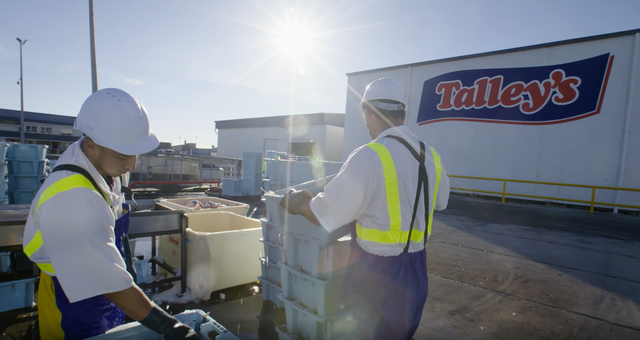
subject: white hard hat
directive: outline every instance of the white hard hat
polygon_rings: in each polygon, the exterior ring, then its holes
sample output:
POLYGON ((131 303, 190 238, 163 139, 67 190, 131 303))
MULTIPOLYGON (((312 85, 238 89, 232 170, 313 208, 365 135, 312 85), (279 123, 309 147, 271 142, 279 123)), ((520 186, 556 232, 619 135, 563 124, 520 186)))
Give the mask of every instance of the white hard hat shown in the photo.
POLYGON ((404 95, 404 91, 401 85, 391 78, 380 78, 370 83, 367 87, 361 101, 360 108, 362 113, 364 110, 364 105, 367 101, 369 106, 370 105, 379 109, 390 110, 394 111, 397 110, 406 110, 407 106, 404 95), (389 100, 397 103, 385 103, 378 100, 389 100))
POLYGON ((149 152, 157 148, 159 144, 159 140, 151 130, 147 113, 143 105, 126 92, 113 88, 105 88, 97 91, 88 97, 83 104, 73 126, 88 136, 97 144, 125 155, 137 155, 149 152))

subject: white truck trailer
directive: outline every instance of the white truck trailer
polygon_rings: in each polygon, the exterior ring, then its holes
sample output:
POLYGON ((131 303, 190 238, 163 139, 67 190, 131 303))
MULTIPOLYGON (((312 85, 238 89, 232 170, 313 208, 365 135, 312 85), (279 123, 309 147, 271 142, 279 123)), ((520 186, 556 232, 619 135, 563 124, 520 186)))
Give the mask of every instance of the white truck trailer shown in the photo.
MULTIPOLYGON (((343 160, 357 147, 371 141, 359 110, 359 102, 367 84, 381 77, 390 77, 402 84, 406 93, 408 104, 406 123, 419 138, 439 152, 449 175, 542 182, 640 189, 640 124, 639 61, 640 29, 591 37, 358 72, 348 74, 349 91, 347 95, 343 160)), ((592 188, 513 182, 507 182, 506 192, 521 195, 529 199, 572 203, 566 200, 591 201, 592 188)), ((594 200, 604 207, 613 208, 609 204, 640 206, 640 192, 596 189, 594 200)), ((481 191, 502 192, 504 182, 452 177, 452 187, 481 191)))

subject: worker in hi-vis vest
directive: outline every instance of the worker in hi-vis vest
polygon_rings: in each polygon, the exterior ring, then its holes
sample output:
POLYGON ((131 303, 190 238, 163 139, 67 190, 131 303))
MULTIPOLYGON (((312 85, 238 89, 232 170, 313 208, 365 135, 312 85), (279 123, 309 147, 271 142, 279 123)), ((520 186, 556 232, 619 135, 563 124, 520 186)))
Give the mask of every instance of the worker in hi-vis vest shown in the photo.
POLYGON ((279 202, 290 214, 301 214, 313 223, 331 232, 353 221, 351 233, 351 254, 340 293, 339 306, 332 334, 339 339, 411 339, 419 325, 428 292, 425 244, 431 232, 434 210, 446 209, 450 192, 449 181, 438 154, 433 148, 424 145, 404 124, 407 107, 402 86, 392 79, 382 78, 368 84, 360 105, 360 109, 373 142, 354 149, 337 175, 326 186, 323 192, 313 197, 308 190, 297 191, 290 189, 279 202))
POLYGON ((193 330, 159 308, 139 289, 130 273, 134 273, 128 240, 130 210, 123 195, 123 187, 128 184, 129 171, 136 168, 137 155, 149 152, 157 148, 160 143, 150 127, 147 112, 140 102, 122 90, 109 88, 100 90, 89 96, 82 105, 73 126, 85 134, 61 155, 52 172, 45 180, 32 202, 24 233, 23 248, 25 253, 40 269, 40 279, 38 291, 38 319, 40 338, 45 339, 83 339, 104 333, 108 330, 124 323, 125 314, 168 339, 189 339, 198 337, 193 330))

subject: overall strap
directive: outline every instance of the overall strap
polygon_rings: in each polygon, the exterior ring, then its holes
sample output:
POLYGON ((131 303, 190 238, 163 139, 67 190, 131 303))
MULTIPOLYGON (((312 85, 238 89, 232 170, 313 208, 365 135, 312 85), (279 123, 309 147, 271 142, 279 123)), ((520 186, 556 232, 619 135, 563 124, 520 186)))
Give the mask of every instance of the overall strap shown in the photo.
POLYGON ((81 167, 76 165, 70 164, 62 164, 57 166, 53 169, 51 173, 59 171, 70 171, 78 173, 82 175, 89 180, 97 191, 109 203, 109 202, 105 195, 100 188, 88 171, 81 167))
MULTIPOLYGON (((415 199, 413 208, 409 234, 406 245, 403 252, 408 254, 411 239, 411 235, 417 212, 417 208, 419 203, 420 193, 422 188, 424 193, 425 217, 425 233, 426 235, 428 222, 429 210, 428 180, 425 162, 425 146, 423 142, 419 140, 420 146, 420 155, 411 147, 407 141, 400 137, 391 135, 388 135, 384 138, 390 138, 399 142, 405 146, 419 163, 419 176, 415 199)), ((425 247, 427 238, 425 234, 424 239, 425 247)))

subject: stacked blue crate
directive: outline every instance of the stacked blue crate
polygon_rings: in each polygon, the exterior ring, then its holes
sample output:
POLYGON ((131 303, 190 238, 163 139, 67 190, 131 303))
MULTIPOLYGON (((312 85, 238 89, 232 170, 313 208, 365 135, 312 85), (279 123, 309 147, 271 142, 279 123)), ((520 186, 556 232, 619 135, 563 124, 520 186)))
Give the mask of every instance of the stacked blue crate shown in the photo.
POLYGON ((18 144, 12 143, 8 145, 6 158, 8 165, 8 190, 9 204, 31 204, 32 201, 41 185, 41 181, 44 179, 44 175, 46 163, 46 153, 48 145, 18 144))
POLYGON ((257 196, 262 195, 262 152, 243 152, 242 171, 242 194, 248 196, 257 196))
POLYGON ((224 178, 222 181, 222 195, 227 196, 232 196, 236 197, 238 196, 242 196, 242 179, 224 178))

